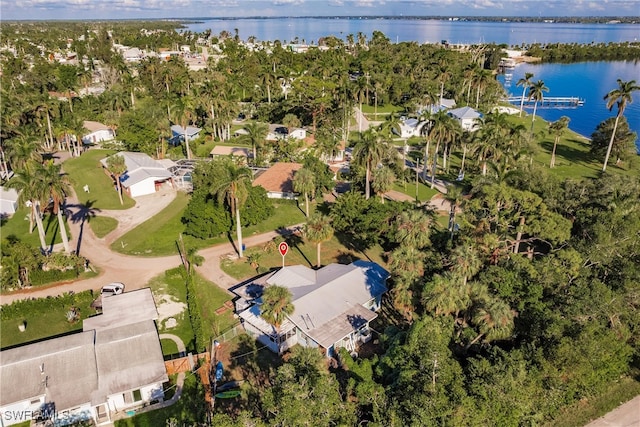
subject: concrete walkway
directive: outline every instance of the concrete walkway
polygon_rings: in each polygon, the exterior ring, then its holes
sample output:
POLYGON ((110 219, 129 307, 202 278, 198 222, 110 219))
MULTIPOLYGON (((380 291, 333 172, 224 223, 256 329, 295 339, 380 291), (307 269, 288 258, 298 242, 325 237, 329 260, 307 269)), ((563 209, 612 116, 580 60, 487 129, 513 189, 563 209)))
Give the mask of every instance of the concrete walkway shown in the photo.
POLYGON ((627 402, 600 418, 590 423, 584 427, 635 427, 640 426, 640 396, 636 396, 635 398, 627 402))

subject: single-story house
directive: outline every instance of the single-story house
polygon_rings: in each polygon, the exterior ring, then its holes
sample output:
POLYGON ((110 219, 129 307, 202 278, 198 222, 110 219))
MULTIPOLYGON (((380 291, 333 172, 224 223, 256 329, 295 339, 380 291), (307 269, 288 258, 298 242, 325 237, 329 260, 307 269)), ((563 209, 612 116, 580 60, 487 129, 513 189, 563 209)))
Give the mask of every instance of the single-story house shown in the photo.
POLYGON ((303 167, 301 163, 295 163, 280 162, 275 164, 265 171, 258 174, 253 182, 253 186, 262 186, 267 192, 268 198, 287 199, 295 199, 297 194, 294 190, 293 185, 293 179, 296 171, 303 167))
POLYGON ((168 379, 155 321, 158 316, 150 289, 147 288, 104 298, 102 314, 85 320, 82 332, 50 339, 5 350, 0 353, 0 425, 6 426, 37 419, 54 421, 54 425, 65 425, 85 420, 96 424, 113 422, 113 414, 164 400, 163 384, 168 379))
POLYGON ((448 114, 459 122, 463 130, 474 131, 478 129, 480 124, 480 119, 482 118, 482 114, 470 107, 466 106, 448 111, 448 114))
POLYGON ((246 161, 247 158, 254 157, 250 149, 246 147, 234 147, 218 145, 213 148, 210 153, 211 157, 215 158, 220 157, 227 157, 229 156, 242 158, 246 161))
POLYGON ((185 141, 185 134, 188 142, 197 138, 201 130, 202 129, 194 126, 188 126, 185 128, 180 125, 171 125, 172 136, 169 140, 169 143, 175 146, 180 144, 185 141))
POLYGON ((318 270, 299 265, 284 267, 272 273, 245 284, 233 291, 240 297, 236 302, 236 311, 249 335, 253 336, 272 351, 279 354, 297 344, 307 347, 321 348, 327 357, 333 357, 341 347, 353 352, 361 344, 371 339, 370 322, 377 317, 376 311, 380 308, 382 295, 387 291, 386 281, 390 274, 375 262, 357 261, 347 265, 332 263, 318 270), (272 284, 285 287, 291 292, 294 312, 277 328, 261 317, 261 296, 264 289, 272 284))
POLYGON ((105 141, 111 141, 115 139, 116 135, 113 129, 101 123, 93 121, 84 121, 83 124, 84 129, 88 130, 90 132, 82 137, 82 141, 84 145, 96 144, 105 141))
POLYGON ((401 120, 399 125, 400 131, 399 135, 397 129, 393 129, 393 132, 402 138, 406 138, 422 136, 421 135, 422 128, 428 123, 425 121, 421 121, 415 118, 409 118, 407 119, 401 120))
POLYGON ((4 217, 13 215, 17 211, 18 207, 18 200, 19 194, 15 189, 11 188, 7 188, 0 186, 0 216, 4 217))
MULTIPOLYGON (((173 187, 172 179, 173 175, 163 165, 146 154, 134 152, 120 152, 115 155, 120 155, 124 157, 127 170, 120 178, 120 182, 126 192, 132 197, 137 197, 152 194, 160 189, 163 183, 169 183, 173 187)), ((107 158, 100 161, 107 172, 107 158)))
POLYGON ((301 128, 296 128, 290 129, 280 124, 271 124, 267 135, 265 139, 270 141, 274 141, 280 139, 291 139, 304 140, 307 136, 306 130, 301 128))

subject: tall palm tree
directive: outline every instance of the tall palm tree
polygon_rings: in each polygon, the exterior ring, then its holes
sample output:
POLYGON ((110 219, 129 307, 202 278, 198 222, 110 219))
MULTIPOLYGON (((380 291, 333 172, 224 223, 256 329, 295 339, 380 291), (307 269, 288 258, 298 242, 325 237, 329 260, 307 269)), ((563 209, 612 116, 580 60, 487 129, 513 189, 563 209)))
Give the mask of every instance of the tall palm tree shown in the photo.
POLYGON ((476 275, 482 266, 482 261, 478 252, 474 245, 471 241, 467 241, 459 245, 453 250, 451 257, 451 263, 453 266, 453 270, 455 274, 462 278, 462 286, 466 286, 469 279, 476 275))
POLYGON ((458 208, 464 199, 463 196, 462 188, 456 185, 450 185, 447 187, 447 191, 445 195, 445 199, 450 203, 450 208, 448 230, 449 230, 451 239, 453 239, 454 231, 455 231, 456 217, 458 208))
POLYGON ((611 138, 607 150, 602 171, 605 172, 615 137, 616 132, 620 116, 622 116, 627 104, 633 103, 632 95, 634 91, 640 90, 640 86, 636 85, 636 80, 627 81, 627 82, 617 79, 618 88, 616 88, 607 93, 604 98, 607 102, 606 106, 611 111, 614 105, 617 104, 617 113, 611 138))
POLYGON ((242 234, 240 214, 240 209, 247 199, 252 177, 252 173, 248 168, 239 166, 229 159, 223 159, 220 163, 220 167, 217 171, 217 178, 214 185, 211 189, 211 193, 217 197, 220 202, 226 202, 232 214, 235 218, 236 231, 238 243, 238 250, 239 258, 243 258, 243 251, 242 234))
POLYGON ((384 194, 392 189, 395 181, 396 177, 393 171, 387 166, 383 166, 383 167, 376 169, 373 175, 373 179, 372 186, 374 191, 380 196, 381 201, 384 205, 384 194))
POLYGON ((556 153, 556 149, 560 138, 564 132, 567 128, 570 120, 567 116, 562 116, 560 119, 549 124, 549 133, 554 134, 554 143, 550 163, 550 168, 555 168, 556 153))
POLYGON ((549 88, 545 86, 544 81, 538 80, 537 82, 530 84, 529 89, 528 100, 534 100, 534 108, 532 118, 532 130, 533 128, 533 123, 535 120, 538 102, 542 102, 544 99, 544 92, 548 92, 549 88))
POLYGON ((531 85, 531 80, 535 74, 526 72, 524 78, 519 79, 516 84, 517 88, 518 87, 522 86, 523 88, 520 105, 520 110, 519 117, 521 117, 522 116, 524 104, 525 96, 527 90, 531 85))
POLYGON ((116 186, 119 198, 121 205, 123 205, 122 190, 121 184, 120 177, 126 172, 127 168, 124 157, 122 155, 116 154, 107 158, 107 168, 113 175, 116 182, 116 186))
POLYGON ((257 149, 263 147, 266 137, 268 133, 268 126, 264 123, 256 122, 252 122, 246 124, 244 128, 247 133, 240 136, 239 141, 247 143, 252 146, 253 154, 253 160, 254 164, 258 164, 257 149))
POLYGON ((195 111, 195 101, 193 97, 189 95, 185 95, 180 98, 173 111, 173 121, 182 127, 187 159, 191 159, 191 153, 188 134, 187 133, 187 129, 190 124, 195 111))
POLYGON ((260 316, 268 322, 278 329, 287 316, 292 314, 294 312, 295 308, 292 302, 292 294, 287 288, 275 285, 267 286, 261 297, 263 303, 259 306, 261 311, 260 316))
POLYGON ((370 198, 371 171, 380 163, 389 151, 388 144, 381 138, 379 134, 372 130, 368 130, 361 134, 361 141, 356 144, 353 151, 353 157, 356 162, 357 163, 364 166, 366 170, 365 181, 365 195, 366 199, 370 198))
POLYGON ((472 341, 467 344, 466 349, 468 349, 482 338, 487 342, 499 339, 504 339, 510 337, 513 331, 515 312, 507 303, 497 298, 489 298, 488 301, 483 302, 475 311, 472 319, 474 324, 478 325, 479 333, 472 341))
POLYGON ((321 245, 322 243, 331 239, 334 233, 334 229, 331 225, 330 217, 317 213, 308 218, 304 228, 304 234, 308 240, 317 245, 317 268, 321 267, 321 245))
POLYGON ((315 175, 310 169, 302 168, 296 172, 293 181, 293 186, 295 191, 304 194, 306 209, 306 216, 309 217, 309 201, 310 195, 314 194, 316 189, 315 180, 315 175))
POLYGON ((63 219, 62 213, 64 209, 65 196, 70 193, 72 188, 67 175, 63 174, 61 170, 61 165, 56 165, 51 159, 45 166, 43 172, 43 177, 44 183, 48 188, 48 195, 53 201, 53 211, 57 216, 60 233, 63 243, 64 249, 66 253, 70 253, 69 240, 66 231, 65 223, 63 219))
POLYGON ((20 170, 6 185, 10 188, 14 188, 19 194, 17 203, 30 205, 31 210, 29 218, 29 233, 32 233, 34 220, 37 226, 42 250, 46 251, 45 233, 40 214, 40 202, 43 198, 45 192, 42 177, 42 166, 38 163, 32 161, 20 170))

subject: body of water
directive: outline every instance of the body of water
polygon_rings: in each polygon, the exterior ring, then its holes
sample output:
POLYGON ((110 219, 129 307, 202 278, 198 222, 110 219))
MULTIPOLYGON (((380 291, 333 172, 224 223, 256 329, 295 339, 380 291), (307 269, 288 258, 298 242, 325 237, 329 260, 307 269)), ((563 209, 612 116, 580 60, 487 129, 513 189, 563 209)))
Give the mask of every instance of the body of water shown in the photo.
MULTIPOLYGON (((579 97, 585 101, 584 105, 576 108, 556 109, 550 109, 538 108, 536 114, 548 121, 554 121, 565 115, 570 118, 569 128, 587 137, 591 135, 599 123, 617 114, 617 105, 610 112, 606 107, 606 102, 603 98, 610 91, 618 87, 617 79, 628 80, 640 80, 640 62, 626 61, 614 61, 612 62, 587 62, 567 64, 552 63, 544 64, 520 64, 508 74, 497 76, 507 91, 513 96, 521 97, 523 88, 516 86, 517 81, 524 77, 525 73, 534 73, 533 81, 543 80, 549 91, 544 93, 544 97, 579 97)), ((624 114, 632 130, 640 135, 640 92, 635 92, 634 97, 634 102, 627 105, 624 114)), ((637 145, 640 153, 640 144, 637 145)))
POLYGON ((640 41, 640 25, 628 24, 580 24, 558 23, 525 23, 462 21, 450 21, 430 19, 395 19, 381 18, 377 19, 351 18, 279 18, 213 19, 187 25, 187 30, 201 32, 211 29, 213 35, 225 31, 234 34, 237 28, 239 37, 243 40, 253 36, 262 41, 273 41, 290 42, 296 39, 309 43, 316 42, 322 37, 335 36, 344 40, 351 33, 355 38, 359 32, 370 38, 374 31, 381 31, 393 42, 414 41, 420 43, 435 43, 445 39, 450 43, 492 43, 514 45, 555 42, 560 43, 574 43, 640 41))
MULTIPOLYGON (((420 43, 434 43, 446 40, 450 43, 494 43, 515 46, 532 43, 588 43, 636 41, 640 40, 640 25, 626 24, 513 23, 507 22, 451 21, 428 19, 404 19, 312 18, 263 18, 229 19, 219 18, 187 25, 187 30, 200 32, 210 29, 214 35, 226 31, 233 35, 237 31, 242 41, 252 36, 261 41, 273 41, 290 42, 296 39, 300 42, 315 43, 322 37, 335 36, 344 40, 351 34, 356 38, 360 32, 370 39, 374 31, 381 31, 393 42, 413 41, 420 43)), ((499 77, 505 86, 506 90, 519 97, 523 91, 514 84, 528 72, 534 73, 534 81, 543 80, 550 90, 544 96, 572 96, 584 99, 586 104, 576 109, 540 109, 537 114, 548 120, 556 120, 566 114, 571 120, 569 128, 583 135, 590 136, 600 122, 616 114, 616 106, 611 112, 605 107, 604 95, 617 86, 616 79, 637 80, 640 84, 640 63, 616 61, 612 62, 590 62, 570 64, 519 64, 511 75, 511 83, 505 81, 504 76, 499 77)), ((640 93, 635 93, 635 102, 627 106, 625 114, 631 128, 640 135, 640 93)))

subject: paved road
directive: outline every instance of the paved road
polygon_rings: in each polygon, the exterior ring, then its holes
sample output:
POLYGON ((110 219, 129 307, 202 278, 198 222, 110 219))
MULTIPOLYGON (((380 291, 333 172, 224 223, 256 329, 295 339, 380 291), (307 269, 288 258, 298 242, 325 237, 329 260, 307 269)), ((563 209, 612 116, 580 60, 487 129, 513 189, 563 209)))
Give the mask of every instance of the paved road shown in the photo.
POLYGON ((613 410, 602 417, 590 423, 586 427, 636 427, 640 426, 640 396, 636 396, 635 398, 613 410))

